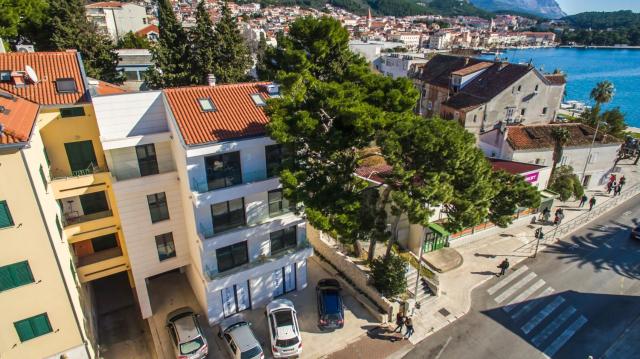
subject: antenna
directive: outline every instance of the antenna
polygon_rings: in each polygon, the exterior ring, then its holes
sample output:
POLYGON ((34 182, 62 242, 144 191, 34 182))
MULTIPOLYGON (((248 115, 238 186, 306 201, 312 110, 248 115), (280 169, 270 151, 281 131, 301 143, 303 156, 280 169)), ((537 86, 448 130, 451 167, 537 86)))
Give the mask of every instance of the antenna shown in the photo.
POLYGON ((32 82, 37 83, 38 81, 38 77, 35 71, 31 66, 27 65, 25 65, 25 71, 32 82))

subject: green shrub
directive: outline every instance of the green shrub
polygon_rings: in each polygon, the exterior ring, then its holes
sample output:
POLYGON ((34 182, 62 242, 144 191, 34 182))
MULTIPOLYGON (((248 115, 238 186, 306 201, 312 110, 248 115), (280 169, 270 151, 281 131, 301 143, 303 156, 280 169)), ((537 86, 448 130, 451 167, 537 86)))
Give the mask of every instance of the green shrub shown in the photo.
POLYGON ((406 279, 405 275, 406 271, 406 263, 404 259, 394 254, 390 254, 389 257, 383 258, 377 258, 372 261, 371 268, 374 285, 378 291, 386 297, 391 298, 401 294, 405 292, 407 287, 406 279))

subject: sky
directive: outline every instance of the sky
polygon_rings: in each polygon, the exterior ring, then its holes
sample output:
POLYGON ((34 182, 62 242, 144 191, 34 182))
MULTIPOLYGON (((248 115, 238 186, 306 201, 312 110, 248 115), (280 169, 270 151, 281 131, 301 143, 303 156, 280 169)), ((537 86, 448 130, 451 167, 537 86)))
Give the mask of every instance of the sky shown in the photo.
POLYGON ((564 11, 569 14, 573 14, 588 11, 606 11, 627 10, 631 10, 635 12, 640 12, 640 0, 556 0, 564 11))

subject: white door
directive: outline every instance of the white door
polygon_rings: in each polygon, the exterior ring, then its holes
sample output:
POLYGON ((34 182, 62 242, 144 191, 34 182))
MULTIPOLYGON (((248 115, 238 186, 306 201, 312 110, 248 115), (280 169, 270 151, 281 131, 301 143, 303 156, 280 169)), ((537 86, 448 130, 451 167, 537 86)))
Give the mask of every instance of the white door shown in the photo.
POLYGON ((296 289, 296 264, 294 263, 285 267, 284 268, 284 280, 285 292, 287 293, 292 291, 296 289))
POLYGON ((281 296, 284 292, 284 280, 283 275, 282 268, 280 268, 275 271, 274 271, 272 276, 274 292, 273 293, 273 297, 281 296))
POLYGON ((222 300, 223 304, 224 316, 227 317, 236 313, 237 311, 235 296, 234 286, 229 287, 225 288, 221 291, 222 295, 222 300))
POLYGON ((237 310, 239 312, 250 308, 250 304, 249 285, 247 280, 247 282, 236 285, 237 310))

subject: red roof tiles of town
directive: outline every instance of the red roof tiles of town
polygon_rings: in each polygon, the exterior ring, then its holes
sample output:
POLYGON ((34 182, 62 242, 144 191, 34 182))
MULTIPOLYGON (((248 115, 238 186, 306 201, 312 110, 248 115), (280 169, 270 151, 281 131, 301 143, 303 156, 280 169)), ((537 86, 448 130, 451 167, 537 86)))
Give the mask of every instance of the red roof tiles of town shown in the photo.
POLYGON ((87 8, 102 8, 121 7, 125 4, 124 3, 115 1, 109 1, 105 2, 101 2, 91 3, 86 5, 87 8))
POLYGON ((95 88, 97 94, 100 95, 109 95, 126 93, 127 91, 126 90, 115 85, 110 83, 98 80, 97 79, 98 84, 95 88))
POLYGON ((526 163, 512 161, 490 158, 489 161, 494 171, 503 170, 511 174, 515 175, 527 173, 539 169, 544 168, 544 166, 526 163))
POLYGON ((461 69, 453 72, 450 74, 454 75, 465 76, 487 68, 492 66, 494 64, 491 62, 481 62, 461 69))
MULTIPOLYGON (((595 129, 582 124, 574 123, 572 124, 556 124, 519 126, 507 126, 507 143, 515 150, 528 150, 543 149, 552 150, 555 145, 555 141, 553 131, 556 128, 564 128, 568 131, 570 136, 564 147, 588 147, 592 142, 595 129)), ((622 143, 621 140, 609 135, 605 135, 600 131, 596 138, 596 145, 616 145, 622 143)))
POLYGON ((144 27, 137 31, 136 30, 136 34, 145 36, 149 33, 154 32, 159 34, 159 29, 157 25, 151 24, 144 27))
POLYGON ((33 102, 44 105, 63 104, 71 104, 82 102, 85 92, 85 87, 75 49, 64 52, 35 52, 29 53, 19 52, 0 54, 0 71, 7 70, 14 72, 24 72, 27 65, 33 68, 38 78, 37 84, 27 80, 23 87, 18 87, 12 82, 0 82, 0 90, 4 90, 33 102), (56 88, 56 79, 70 78, 75 81, 77 91, 72 93, 59 93, 56 88))
POLYGON ((28 142, 34 124, 39 107, 37 104, 18 97, 10 95, 6 93, 2 93, 0 97, 0 107, 4 108, 4 111, 0 111, 0 128, 3 128, 0 132, 0 145, 12 144, 24 142, 28 142), (3 95, 8 95, 9 98, 3 95))
POLYGON ((551 85, 562 85, 566 84, 566 78, 564 74, 547 74, 549 75, 545 75, 545 77, 551 85))
POLYGON ((193 145, 261 135, 265 134, 265 127, 269 120, 262 106, 257 106, 250 95, 259 93, 265 100, 269 98, 265 85, 269 83, 263 82, 261 83, 245 83, 225 85, 172 88, 164 90, 170 108, 175 118, 182 137, 187 145, 193 145), (198 99, 210 99, 215 107, 215 111, 206 112, 201 109, 198 99))

